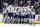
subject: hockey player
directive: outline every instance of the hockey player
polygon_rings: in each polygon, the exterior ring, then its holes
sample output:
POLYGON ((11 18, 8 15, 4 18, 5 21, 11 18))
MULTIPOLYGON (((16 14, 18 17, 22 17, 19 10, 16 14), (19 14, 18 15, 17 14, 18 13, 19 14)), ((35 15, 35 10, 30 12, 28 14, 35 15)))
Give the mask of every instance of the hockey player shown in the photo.
POLYGON ((35 2, 34 5, 35 11, 37 15, 38 13, 38 11, 37 11, 39 8, 39 2, 35 2))
POLYGON ((23 3, 22 1, 19 2, 19 7, 18 7, 19 9, 18 8, 19 16, 18 17, 19 17, 18 19, 18 22, 20 22, 20 23, 24 23, 23 18, 22 16, 24 16, 24 15, 22 15, 22 13, 23 11, 22 10, 23 10, 23 5, 22 5, 23 3), (20 17, 19 16, 20 16, 20 17), (20 21, 19 21, 20 20, 20 21))
POLYGON ((9 5, 8 9, 7 7, 8 15, 10 18, 12 23, 13 14, 14 8, 12 5, 9 5))
POLYGON ((4 5, 4 6, 8 7, 8 4, 5 0, 4 5))
POLYGON ((35 11, 34 6, 31 6, 31 14, 32 18, 30 18, 35 20, 32 20, 32 23, 36 24, 35 19, 35 11))
POLYGON ((5 22, 5 18, 7 13, 7 9, 5 8, 7 8, 4 4, 3 13, 4 17, 3 22, 5 22))
POLYGON ((15 14, 14 18, 14 22, 17 23, 18 22, 17 19, 17 14, 16 14, 18 10, 18 6, 16 2, 14 0, 12 4, 12 5, 14 9, 13 13, 15 14))
POLYGON ((21 23, 21 14, 20 16, 22 7, 18 7, 20 8, 17 8, 17 14, 16 12, 18 23, 21 23))
POLYGON ((25 20, 26 16, 26 12, 25 8, 22 8, 21 11, 21 23, 26 23, 26 18, 25 20))
POLYGON ((26 7, 26 19, 28 24, 29 22, 29 17, 31 13, 31 8, 30 7, 26 7))

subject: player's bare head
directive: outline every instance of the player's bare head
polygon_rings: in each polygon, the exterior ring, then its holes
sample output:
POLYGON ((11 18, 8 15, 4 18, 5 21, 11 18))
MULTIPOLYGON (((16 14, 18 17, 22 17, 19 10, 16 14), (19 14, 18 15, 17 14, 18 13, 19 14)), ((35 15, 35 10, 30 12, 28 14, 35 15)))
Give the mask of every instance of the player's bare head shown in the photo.
POLYGON ((21 4, 24 2, 20 1, 20 5, 21 4))
POLYGON ((16 4, 16 1, 13 1, 13 4, 16 4))
POLYGON ((21 1, 20 0, 19 5, 22 5, 24 3, 21 1))
POLYGON ((31 1, 27 1, 27 5, 31 6, 29 5, 31 5, 31 1))

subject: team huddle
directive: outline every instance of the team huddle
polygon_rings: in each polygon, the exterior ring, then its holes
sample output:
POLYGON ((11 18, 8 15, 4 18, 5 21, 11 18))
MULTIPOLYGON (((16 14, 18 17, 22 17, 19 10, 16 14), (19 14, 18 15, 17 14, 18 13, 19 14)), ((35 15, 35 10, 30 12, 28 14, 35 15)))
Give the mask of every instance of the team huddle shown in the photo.
MULTIPOLYGON (((39 5, 38 2, 37 3, 35 2, 34 6, 31 6, 31 1, 27 1, 27 4, 25 4, 23 5, 23 2, 22 1, 19 2, 19 4, 14 1, 13 1, 13 3, 10 3, 10 6, 9 3, 8 3, 6 1, 2 3, 4 4, 4 7, 3 7, 3 16, 4 16, 3 21, 4 23, 29 23, 29 22, 31 23, 29 19, 35 19, 35 16, 39 10, 38 8, 39 8, 39 5), (38 8, 37 7, 38 7, 38 8), (37 10, 36 9, 37 9, 37 10)), ((39 12, 40 13, 40 12, 39 12)))
MULTIPOLYGON (((25 7, 24 5, 22 8, 21 3, 22 5, 22 1, 20 1, 20 6, 18 6, 14 1, 14 5, 12 2, 12 5, 8 5, 8 3, 5 3, 7 4, 3 3, 6 4, 4 6, 3 10, 4 18, 3 22, 4 22, 8 23, 6 22, 11 23, 28 23, 30 21, 28 20, 32 18, 28 17, 32 15, 35 16, 35 9, 34 9, 32 5, 31 7, 31 9, 29 5, 25 7)), ((34 17, 33 19, 35 19, 34 17)))

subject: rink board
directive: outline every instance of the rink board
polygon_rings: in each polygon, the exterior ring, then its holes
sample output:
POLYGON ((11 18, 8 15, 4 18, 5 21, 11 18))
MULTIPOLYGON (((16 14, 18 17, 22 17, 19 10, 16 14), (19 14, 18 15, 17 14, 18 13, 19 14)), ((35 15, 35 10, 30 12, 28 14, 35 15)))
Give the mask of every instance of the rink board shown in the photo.
POLYGON ((4 23, 2 22, 3 18, 3 14, 0 14, 0 23, 4 23))
POLYGON ((30 23, 35 24, 33 23, 40 24, 40 14, 36 14, 38 15, 35 15, 35 19, 30 19, 33 21, 30 23))
POLYGON ((40 14, 38 14, 35 16, 36 24, 40 24, 40 14))

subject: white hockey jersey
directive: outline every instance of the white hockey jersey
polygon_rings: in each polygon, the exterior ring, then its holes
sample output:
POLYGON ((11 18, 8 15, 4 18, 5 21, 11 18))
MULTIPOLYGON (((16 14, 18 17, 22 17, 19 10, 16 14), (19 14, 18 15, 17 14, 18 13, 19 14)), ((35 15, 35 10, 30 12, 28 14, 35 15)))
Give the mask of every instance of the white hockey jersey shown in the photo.
POLYGON ((19 15, 20 15, 20 14, 22 7, 18 7, 16 11, 17 11, 16 14, 19 15))
POLYGON ((8 13, 12 13, 14 9, 15 8, 11 6, 13 5, 9 5, 8 9, 7 7, 8 13))
POLYGON ((8 7, 8 3, 4 3, 5 6, 8 7))
POLYGON ((4 8, 3 9, 3 13, 7 13, 7 9, 8 7, 4 8))

